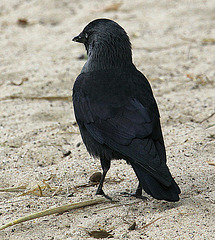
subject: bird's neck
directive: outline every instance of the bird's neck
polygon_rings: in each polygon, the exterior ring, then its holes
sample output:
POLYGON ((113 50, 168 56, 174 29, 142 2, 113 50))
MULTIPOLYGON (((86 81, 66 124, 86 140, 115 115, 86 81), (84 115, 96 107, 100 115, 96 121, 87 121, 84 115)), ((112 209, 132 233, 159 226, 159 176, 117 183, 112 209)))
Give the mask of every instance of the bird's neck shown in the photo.
POLYGON ((109 69, 117 68, 127 66, 132 64, 132 56, 131 49, 130 45, 117 44, 113 45, 108 44, 93 44, 90 46, 86 46, 88 57, 88 59, 84 66, 82 70, 82 72, 86 72, 102 70, 109 69))

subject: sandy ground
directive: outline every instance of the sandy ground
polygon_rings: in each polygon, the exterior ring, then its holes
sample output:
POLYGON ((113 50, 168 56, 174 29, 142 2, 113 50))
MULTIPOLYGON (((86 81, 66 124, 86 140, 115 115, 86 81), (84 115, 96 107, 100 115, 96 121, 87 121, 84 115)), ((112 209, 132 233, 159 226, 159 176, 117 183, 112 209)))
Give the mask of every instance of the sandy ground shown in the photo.
POLYGON ((85 52, 83 45, 71 42, 71 38, 78 34, 87 23, 93 19, 103 17, 110 18, 116 21, 125 28, 132 40, 134 63, 149 79, 159 106, 168 159, 168 164, 175 179, 182 189, 181 200, 175 204, 149 198, 146 202, 121 196, 122 191, 134 192, 137 180, 131 168, 123 161, 113 161, 104 186, 104 191, 119 203, 105 203, 72 211, 59 215, 48 216, 16 225, 0 231, 0 240, 15 239, 44 239, 48 240, 73 239, 94 239, 89 236, 89 231, 103 229, 110 232, 114 239, 215 239, 215 166, 208 164, 215 161, 214 153, 215 145, 215 65, 215 0, 199 1, 176 0, 170 1, 143 0, 123 1, 118 10, 114 1, 54 0, 2 0, 0 4, 0 144, 0 188, 3 189, 23 186, 27 188, 21 192, 0 192, 0 226, 28 214, 69 203, 78 202, 95 198, 96 186, 89 186, 89 178, 93 173, 101 170, 99 161, 89 156, 82 142, 75 122, 71 98, 71 91, 74 81, 85 61, 77 58, 85 52), (34 189, 39 185, 44 196, 36 196, 40 191, 27 192, 34 189), (127 230, 134 221, 136 222, 136 230, 127 230))

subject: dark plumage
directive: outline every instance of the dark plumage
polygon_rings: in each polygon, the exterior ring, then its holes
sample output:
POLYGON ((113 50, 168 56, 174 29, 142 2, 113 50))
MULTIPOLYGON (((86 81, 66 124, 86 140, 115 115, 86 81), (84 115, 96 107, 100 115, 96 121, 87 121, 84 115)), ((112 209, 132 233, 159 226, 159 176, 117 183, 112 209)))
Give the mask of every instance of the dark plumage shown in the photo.
POLYGON ((83 43, 87 49, 88 59, 76 80, 73 89, 73 101, 76 120, 79 126, 82 138, 90 154, 100 159, 103 170, 103 176, 96 193, 106 196, 102 189, 104 179, 106 174, 110 167, 110 163, 112 159, 125 159, 133 168, 137 176, 139 183, 135 196, 142 197, 142 187, 149 194, 157 199, 162 199, 168 201, 178 201, 180 190, 178 186, 172 177, 166 164, 166 153, 160 124, 158 108, 149 83, 143 74, 135 68, 132 62, 131 44, 127 35, 123 28, 119 26, 116 22, 106 19, 98 19, 89 23, 79 35, 72 40, 83 43))

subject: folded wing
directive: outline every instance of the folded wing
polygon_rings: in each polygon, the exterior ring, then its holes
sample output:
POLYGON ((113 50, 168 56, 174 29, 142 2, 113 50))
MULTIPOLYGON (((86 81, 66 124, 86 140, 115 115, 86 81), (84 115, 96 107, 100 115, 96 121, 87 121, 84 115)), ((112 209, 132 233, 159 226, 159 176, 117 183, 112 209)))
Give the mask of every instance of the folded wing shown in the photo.
POLYGON ((82 123, 94 139, 101 144, 104 144, 125 156, 132 166, 144 168, 143 169, 148 173, 158 180, 160 182, 168 188, 171 184, 172 178, 167 166, 166 165, 166 158, 162 135, 160 127, 159 115, 157 112, 153 113, 145 107, 135 98, 128 98, 128 101, 120 104, 97 102, 92 102, 87 95, 83 95, 80 93, 74 97, 74 102, 76 117, 76 119, 82 123))

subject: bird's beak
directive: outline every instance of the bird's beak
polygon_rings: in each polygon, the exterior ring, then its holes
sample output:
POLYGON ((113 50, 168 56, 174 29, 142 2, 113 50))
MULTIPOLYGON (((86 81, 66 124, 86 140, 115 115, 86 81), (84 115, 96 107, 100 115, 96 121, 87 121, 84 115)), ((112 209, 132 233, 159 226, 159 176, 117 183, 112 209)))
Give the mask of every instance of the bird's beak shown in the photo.
POLYGON ((72 41, 73 41, 81 43, 85 43, 86 42, 86 38, 84 33, 82 32, 77 36, 72 39, 72 41))

